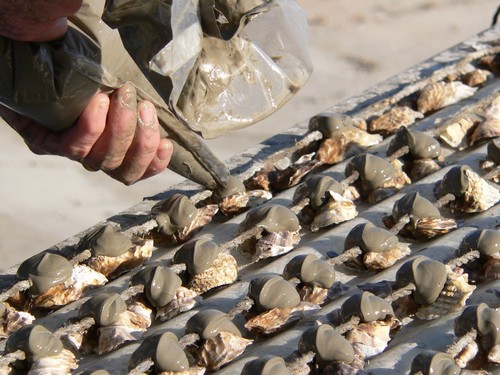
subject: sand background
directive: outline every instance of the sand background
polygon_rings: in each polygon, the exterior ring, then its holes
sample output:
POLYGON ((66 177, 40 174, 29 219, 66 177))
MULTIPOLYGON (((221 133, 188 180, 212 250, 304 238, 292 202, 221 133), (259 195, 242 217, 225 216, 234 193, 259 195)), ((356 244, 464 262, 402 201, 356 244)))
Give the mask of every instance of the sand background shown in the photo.
MULTIPOLYGON (((307 14, 310 27, 310 51, 315 70, 309 82, 290 102, 272 116, 252 127, 209 142, 210 147, 223 160, 352 96, 391 76, 460 42, 489 27, 496 8, 500 5, 497 0, 417 0, 407 1, 385 0, 299 0, 307 14)), ((0 124, 0 269, 9 267, 139 202, 145 197, 155 195, 182 179, 169 171, 128 188, 100 173, 86 172, 79 164, 59 157, 33 155, 17 135, 6 124, 0 124)))

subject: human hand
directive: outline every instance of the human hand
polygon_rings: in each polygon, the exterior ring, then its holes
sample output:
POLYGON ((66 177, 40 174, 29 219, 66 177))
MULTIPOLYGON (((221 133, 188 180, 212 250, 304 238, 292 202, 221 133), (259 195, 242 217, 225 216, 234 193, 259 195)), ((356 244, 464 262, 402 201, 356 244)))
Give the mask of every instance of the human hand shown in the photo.
POLYGON ((137 102, 135 87, 127 83, 113 93, 110 97, 102 93, 96 94, 89 103, 73 126, 61 132, 55 132, 28 118, 0 106, 0 114, 13 129, 20 134, 32 152, 41 155, 45 154, 60 155, 79 162, 88 170, 94 171, 101 170, 113 178, 127 185, 152 176, 164 171, 168 164, 172 153, 172 144, 169 140, 160 138, 160 127, 153 104, 147 101, 137 102))
POLYGON ((67 17, 77 12, 81 6, 82 0, 18 0, 0 0, 0 35, 17 41, 34 42, 51 41, 59 38, 63 36, 67 29, 67 17))

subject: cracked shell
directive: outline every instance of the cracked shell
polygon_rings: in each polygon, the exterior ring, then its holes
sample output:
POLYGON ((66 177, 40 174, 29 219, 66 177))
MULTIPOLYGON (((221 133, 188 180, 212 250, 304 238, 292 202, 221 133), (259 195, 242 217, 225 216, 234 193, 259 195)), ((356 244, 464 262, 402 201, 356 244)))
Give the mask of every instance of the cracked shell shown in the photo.
POLYGON ((469 213, 483 212, 495 205, 500 199, 500 192, 497 187, 493 186, 482 178, 468 166, 466 165, 452 167, 443 178, 441 182, 436 185, 436 195, 443 196, 449 193, 453 194, 457 198, 448 204, 452 211, 457 211, 469 213))
POLYGON ((425 114, 436 111, 447 106, 454 104, 473 95, 478 89, 466 85, 458 81, 453 82, 438 82, 427 85, 420 93, 417 103, 418 111, 425 114))
POLYGON ((421 112, 415 111, 406 106, 397 106, 392 108, 388 111, 369 122, 368 127, 369 132, 379 133, 385 136, 395 133, 399 129, 413 124, 416 120, 424 118, 424 116, 421 112))
POLYGON ((410 375, 421 373, 424 375, 440 374, 445 375, 458 375, 461 373, 461 369, 455 363, 453 359, 450 355, 444 353, 432 351, 424 351, 416 356, 413 360, 411 366, 410 375))

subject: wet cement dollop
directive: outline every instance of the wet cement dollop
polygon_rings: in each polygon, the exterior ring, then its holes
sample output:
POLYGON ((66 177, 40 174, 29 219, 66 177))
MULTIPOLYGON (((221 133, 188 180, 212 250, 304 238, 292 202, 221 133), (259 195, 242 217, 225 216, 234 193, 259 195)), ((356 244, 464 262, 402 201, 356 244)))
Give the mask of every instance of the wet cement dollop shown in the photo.
POLYGON ((5 348, 6 352, 14 352, 19 349, 26 353, 28 360, 32 362, 45 357, 57 356, 63 349, 63 345, 60 339, 55 336, 48 330, 44 327, 40 325, 27 325, 12 334, 7 340, 5 348))
POLYGON ((459 317, 456 319, 454 329, 456 336, 460 337, 468 333, 474 328, 478 332, 479 338, 478 342, 480 343, 483 350, 488 351, 496 345, 500 345, 500 311, 491 308, 483 302, 478 305, 472 306, 467 306, 459 317))
POLYGON ((443 353, 431 351, 426 351, 417 355, 412 362, 410 374, 416 374, 420 372, 424 375, 432 375, 436 374, 445 375, 458 375, 461 373, 461 369, 455 363, 453 359, 450 355, 443 353))
POLYGON ((258 207, 249 212, 241 225, 244 228, 249 229, 255 227, 263 227, 268 232, 296 231, 300 229, 299 221, 296 215, 291 210, 284 206, 278 205, 268 205, 266 206, 258 207))
POLYGON ((210 267, 217 258, 220 250, 219 246, 214 242, 207 239, 199 239, 187 243, 180 248, 173 257, 173 262, 177 264, 185 264, 190 275, 194 276, 201 273, 210 267))
POLYGON ((340 311, 343 322, 347 322, 354 316, 359 317, 362 322, 371 322, 379 320, 383 320, 389 315, 394 317, 394 312, 392 307, 389 302, 369 292, 364 292, 362 293, 353 295, 345 301, 341 307, 340 311))
POLYGON ((392 214, 395 220, 397 221, 405 215, 410 215, 411 220, 415 222, 424 218, 440 218, 441 215, 438 209, 427 199, 423 197, 417 192, 409 192, 402 198, 395 202, 392 214))
POLYGON ((281 357, 269 356, 265 356, 246 363, 242 370, 241 375, 291 375, 291 373, 286 366, 285 361, 281 357))
POLYGON ((366 183, 371 190, 381 188, 394 177, 396 171, 390 163, 384 159, 374 155, 368 154, 360 154, 351 159, 346 166, 345 174, 348 178, 355 170, 360 174, 360 179, 366 183))
POLYGON ((320 326, 311 328, 304 332, 299 341, 298 348, 299 352, 306 353, 313 351, 316 355, 316 360, 322 362, 327 362, 340 361, 350 363, 354 360, 354 351, 351 344, 331 326, 327 324, 324 324, 320 326))
POLYGON ((171 235, 177 231, 189 226, 196 217, 198 212, 198 210, 188 197, 180 194, 175 194, 161 205, 161 210, 155 217, 159 227, 162 232, 167 235, 171 235))
POLYGON ((364 253, 371 252, 383 252, 394 248, 399 243, 397 236, 386 230, 375 226, 370 222, 356 225, 347 235, 344 244, 344 249, 348 250, 356 246, 360 248, 364 253))
POLYGON ((280 276, 262 276, 251 281, 249 286, 248 295, 255 303, 256 308, 261 312, 270 310, 274 308, 293 308, 300 304, 300 297, 294 285, 284 279, 280 276))
POLYGON ((241 337, 241 333, 235 324, 231 320, 227 314, 213 309, 207 309, 199 312, 193 316, 187 321, 185 330, 186 334, 195 333, 199 335, 203 340, 208 340, 213 338, 222 332, 228 332, 241 337))
POLYGON ((88 300, 80 307, 79 314, 79 318, 91 317, 95 319, 98 326, 107 326, 117 321, 122 313, 127 310, 127 305, 120 295, 116 293, 101 293, 88 300))
POLYGON ((401 127, 397 132, 388 147, 387 153, 389 156, 404 146, 408 146, 411 155, 414 159, 433 158, 439 157, 441 153, 441 148, 439 142, 433 137, 422 132, 410 130, 406 127, 401 127))
POLYGON ((111 226, 103 226, 85 236, 80 245, 80 249, 91 249, 93 256, 101 256, 116 257, 121 255, 128 251, 132 246, 132 242, 128 237, 111 226))
POLYGON ((285 279, 289 279, 296 277, 303 283, 307 285, 316 286, 328 289, 335 283, 335 271, 328 263, 312 254, 306 255, 299 255, 290 260, 290 261, 285 267, 283 274, 285 279))
POLYGON ((146 298, 151 305, 155 307, 164 307, 174 299, 177 289, 182 285, 182 281, 176 273, 167 267, 159 266, 149 266, 134 274, 130 281, 130 285, 144 285, 144 293, 146 298))
POLYGON ((482 255, 492 256, 499 253, 500 249, 500 231, 493 229, 477 229, 464 237, 459 247, 459 256, 469 252, 473 250, 478 250, 482 255))

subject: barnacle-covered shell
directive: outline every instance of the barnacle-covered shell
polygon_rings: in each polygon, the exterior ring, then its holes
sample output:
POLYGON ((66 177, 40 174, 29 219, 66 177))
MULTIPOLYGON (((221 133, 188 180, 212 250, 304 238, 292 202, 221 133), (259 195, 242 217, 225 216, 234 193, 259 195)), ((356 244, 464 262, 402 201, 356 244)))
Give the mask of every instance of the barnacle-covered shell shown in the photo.
POLYGON ((277 308, 281 309, 297 307, 300 303, 300 297, 294 285, 284 279, 280 276, 264 276, 254 279, 249 283, 248 295, 255 303, 256 311, 263 312, 277 308))
POLYGON ((456 319, 454 328, 456 336, 460 337, 468 333, 473 329, 477 330, 478 337, 476 340, 479 344, 483 352, 487 354, 489 361, 499 363, 500 359, 494 353, 498 353, 500 344, 500 312, 490 307, 483 302, 478 305, 466 307, 460 316, 456 319))
POLYGON ((124 313, 127 309, 127 305, 118 293, 102 293, 96 295, 87 301, 80 307, 79 314, 80 318, 90 317, 94 318, 98 326, 104 326, 109 325, 117 321, 122 313, 124 313))
POLYGON ((449 204, 450 209, 468 213, 482 212, 494 206, 500 199, 500 192, 498 188, 490 184, 483 179, 468 166, 456 166, 451 168, 436 187, 438 196, 443 196, 449 193, 453 194, 457 198, 449 204))
POLYGON ((477 90, 477 88, 470 87, 459 81, 454 81, 452 82, 438 82, 427 85, 421 92, 417 104, 418 110, 425 114, 436 111, 442 108, 456 103, 473 95, 477 90))
POLYGON ((238 232, 242 233, 250 229, 257 227, 262 227, 264 231, 261 237, 257 237, 246 241, 242 246, 242 250, 252 254, 253 258, 260 259, 280 255, 289 252, 300 240, 299 232, 300 228, 299 221, 296 215, 289 208, 279 205, 269 205, 255 208, 249 212, 244 220, 239 227, 238 232))
POLYGON ((420 353, 413 359, 411 367, 410 374, 416 374, 421 373, 425 375, 441 374, 442 375, 458 375, 461 373, 461 369, 455 363, 453 359, 450 355, 444 353, 432 351, 425 351, 420 353))
POLYGON ((422 257, 418 257, 404 263, 399 269, 396 274, 396 283, 398 287, 402 287, 412 282, 416 288, 413 294, 415 302, 419 305, 429 305, 436 301, 440 294, 448 278, 446 266, 440 262, 422 257))
POLYGON ((298 346, 299 353, 307 353, 311 351, 316 355, 316 362, 325 363, 336 361, 340 361, 350 363, 354 360, 354 351, 351 344, 331 326, 327 324, 323 324, 318 327, 311 328, 304 332, 299 341, 298 346))
POLYGON ((165 306, 173 300, 179 287, 182 285, 182 281, 178 275, 170 269, 162 266, 148 266, 134 275, 130 280, 131 285, 144 285, 144 294, 148 302, 156 308, 165 306))
POLYGON ((138 365, 149 358, 153 360, 155 364, 155 368, 158 373, 165 372, 165 371, 176 372, 185 371, 189 369, 189 362, 186 354, 182 348, 179 345, 177 337, 171 332, 165 332, 165 333, 152 336, 143 341, 139 347, 132 353, 129 364, 129 369, 133 369, 138 365))
POLYGON ((498 230, 490 229, 486 229, 482 230, 478 229, 464 236, 457 252, 457 256, 461 256, 474 250, 478 250, 480 254, 479 259, 474 260, 462 266, 466 270, 467 270, 472 278, 477 281, 500 278, 500 258, 499 254, 500 248, 500 233, 498 230))
POLYGON ((361 322, 371 322, 379 320, 383 320, 388 316, 395 316, 392 306, 387 301, 369 292, 363 292, 360 294, 355 294, 347 299, 342 305, 340 311, 340 316, 343 322, 347 322, 354 316, 359 317, 361 322))
POLYGON ((69 261, 60 255, 45 252, 36 255, 23 262, 19 267, 17 273, 17 277, 21 280, 30 280, 32 284, 29 290, 29 294, 32 296, 37 296, 43 294, 53 287, 59 285, 64 284, 71 276, 73 271, 73 267, 69 261))
POLYGON ((57 356, 63 349, 62 341, 41 325, 27 325, 11 335, 7 341, 5 347, 5 351, 9 353, 20 349, 25 352, 29 362, 33 362, 42 358, 45 357, 57 356))
POLYGON ((382 137, 378 135, 370 134, 365 131, 360 129, 354 125, 352 118, 346 115, 337 113, 338 114, 321 114, 313 117, 309 123, 309 131, 319 131, 323 134, 324 139, 319 148, 316 157, 321 163, 332 164, 339 162, 360 148, 365 148, 382 142, 382 137))
POLYGON ((288 369, 284 360, 280 357, 267 355, 262 357, 246 363, 242 370, 241 375, 291 375, 291 373, 288 369))
POLYGON ((200 239, 186 243, 178 250, 174 256, 173 261, 174 263, 178 264, 182 263, 186 265, 187 270, 191 276, 201 273, 211 266, 219 254, 220 248, 216 243, 207 239, 200 239))
POLYGON ((317 175, 308 179, 297 187, 293 197, 293 204, 299 203, 302 199, 307 198, 309 199, 309 204, 315 211, 326 204, 329 198, 327 194, 328 191, 333 191, 341 195, 343 194, 343 190, 342 185, 330 176, 321 175, 317 175))
POLYGON ((425 116, 421 112, 415 111, 406 106, 395 106, 385 113, 368 122, 368 131, 370 132, 379 133, 385 136, 392 134, 402 127, 408 126, 414 123, 416 119, 421 119, 425 116))
POLYGON ((132 246, 132 241, 123 233, 119 232, 111 226, 107 225, 98 228, 86 235, 82 240, 78 247, 82 249, 90 249, 93 256, 98 256, 117 257, 128 251, 132 246))
POLYGON ((306 255, 299 255, 291 259, 285 267, 283 274, 285 279, 297 278, 304 284, 312 286, 317 286, 328 289, 335 283, 335 271, 328 263, 312 254, 306 255))
POLYGON ((441 152, 441 148, 438 141, 433 137, 422 132, 411 130, 405 127, 403 127, 397 131, 395 136, 390 143, 387 150, 387 155, 391 155, 404 146, 408 146, 411 158, 413 159, 436 158, 440 156, 441 152))
POLYGON ((417 192, 410 192, 394 203, 392 214, 392 218, 384 218, 384 222, 386 226, 391 227, 406 215, 410 216, 410 223, 403 228, 402 234, 406 235, 410 235, 416 238, 430 238, 447 233, 451 230, 456 228, 457 224, 454 219, 443 218, 437 208, 427 199, 423 197, 417 192))

